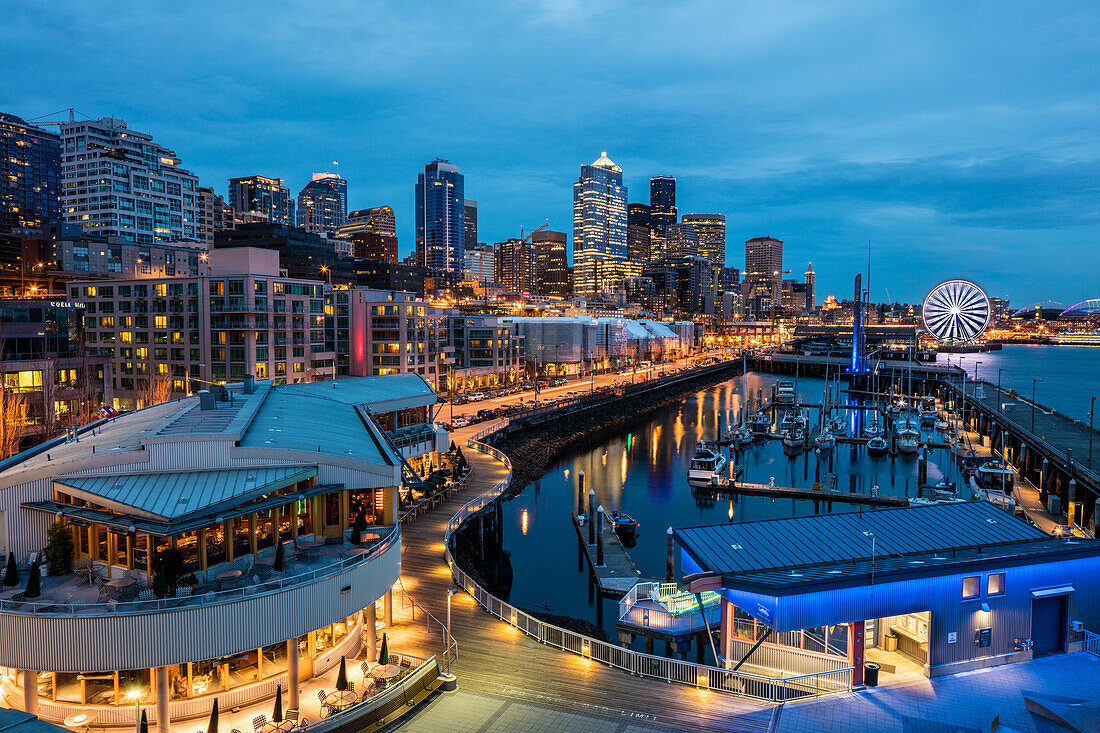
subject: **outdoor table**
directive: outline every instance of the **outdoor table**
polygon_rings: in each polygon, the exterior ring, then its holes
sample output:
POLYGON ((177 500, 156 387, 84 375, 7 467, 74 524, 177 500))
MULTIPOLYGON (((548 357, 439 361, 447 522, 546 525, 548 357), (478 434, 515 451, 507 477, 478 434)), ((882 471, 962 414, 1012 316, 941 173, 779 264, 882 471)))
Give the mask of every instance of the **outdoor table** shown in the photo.
POLYGON ((358 697, 355 692, 338 690, 326 695, 325 704, 337 711, 341 711, 350 707, 358 702, 358 697))
POLYGON ((387 664, 385 665, 379 665, 372 669, 370 673, 372 677, 381 681, 386 682, 398 676, 401 672, 401 667, 394 664, 387 664))
POLYGON ((263 733, 284 733, 291 730, 296 727, 296 722, 284 718, 282 721, 268 721, 264 724, 262 729, 263 733))
POLYGON ((351 549, 344 551, 344 555, 349 558, 353 558, 369 551, 367 548, 356 547, 351 549))
POLYGON ((65 718, 64 725, 71 728, 86 728, 92 724, 97 718, 97 712, 93 710, 79 713, 65 718))
POLYGON ((136 579, 128 577, 122 577, 120 578, 116 578, 111 580, 106 583, 107 586, 118 589, 123 589, 134 585, 137 583, 136 579))

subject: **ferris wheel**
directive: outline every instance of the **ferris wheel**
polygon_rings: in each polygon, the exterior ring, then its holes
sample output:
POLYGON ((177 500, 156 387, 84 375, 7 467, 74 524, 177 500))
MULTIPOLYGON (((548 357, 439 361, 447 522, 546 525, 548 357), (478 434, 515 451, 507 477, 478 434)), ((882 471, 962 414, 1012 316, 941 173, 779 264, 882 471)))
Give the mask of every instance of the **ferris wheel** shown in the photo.
POLYGON ((964 343, 972 341, 981 335, 989 324, 991 315, 990 303, 982 289, 972 282, 961 280, 950 280, 939 285, 928 294, 923 303, 923 319, 926 329, 941 342, 964 343))

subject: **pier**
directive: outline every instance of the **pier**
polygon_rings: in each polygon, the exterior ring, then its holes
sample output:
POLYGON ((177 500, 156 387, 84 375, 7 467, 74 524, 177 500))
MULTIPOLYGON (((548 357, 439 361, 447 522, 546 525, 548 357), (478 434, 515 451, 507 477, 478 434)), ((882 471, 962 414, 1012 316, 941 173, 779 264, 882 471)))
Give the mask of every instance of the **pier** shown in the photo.
POLYGON ((909 498, 879 494, 871 494, 840 491, 835 489, 835 474, 827 473, 822 476, 821 488, 802 488, 753 483, 724 481, 717 483, 691 486, 693 491, 707 491, 718 494, 736 494, 805 500, 839 502, 885 507, 903 507, 909 505, 909 498))
POLYGON ((589 528, 586 521, 583 525, 577 514, 573 512, 572 517, 573 524, 592 579, 600 598, 620 599, 638 582, 647 580, 639 577, 640 573, 614 531, 610 529, 610 523, 606 521, 602 533, 597 533, 596 528, 592 528, 595 542, 588 544, 589 528))

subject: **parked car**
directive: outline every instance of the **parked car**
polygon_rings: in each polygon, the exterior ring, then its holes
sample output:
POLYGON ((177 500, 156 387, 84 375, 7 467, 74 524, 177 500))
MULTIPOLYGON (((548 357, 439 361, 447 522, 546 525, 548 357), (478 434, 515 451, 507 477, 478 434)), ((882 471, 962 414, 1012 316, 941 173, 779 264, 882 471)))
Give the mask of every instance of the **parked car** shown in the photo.
POLYGON ((552 387, 564 386, 566 384, 566 380, 563 378, 556 378, 549 381, 549 386, 552 387))
POLYGON ((524 382, 522 385, 522 389, 525 390, 531 390, 535 388, 535 383, 531 382, 527 381, 529 382, 524 382))
POLYGON ((472 402, 482 401, 486 398, 485 394, 478 392, 469 394, 469 400, 472 402))
POLYGON ((452 429, 463 428, 469 426, 470 422, 464 417, 456 418, 452 426, 452 429))

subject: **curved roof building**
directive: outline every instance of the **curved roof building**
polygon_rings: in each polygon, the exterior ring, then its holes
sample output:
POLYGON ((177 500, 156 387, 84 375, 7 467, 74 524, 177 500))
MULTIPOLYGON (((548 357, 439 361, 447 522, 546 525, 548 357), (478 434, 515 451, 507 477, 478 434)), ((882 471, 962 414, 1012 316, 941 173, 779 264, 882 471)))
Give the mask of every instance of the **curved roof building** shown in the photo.
POLYGON ((1064 319, 1081 318, 1100 316, 1100 298, 1081 301, 1071 306, 1062 311, 1059 317, 1064 319))

